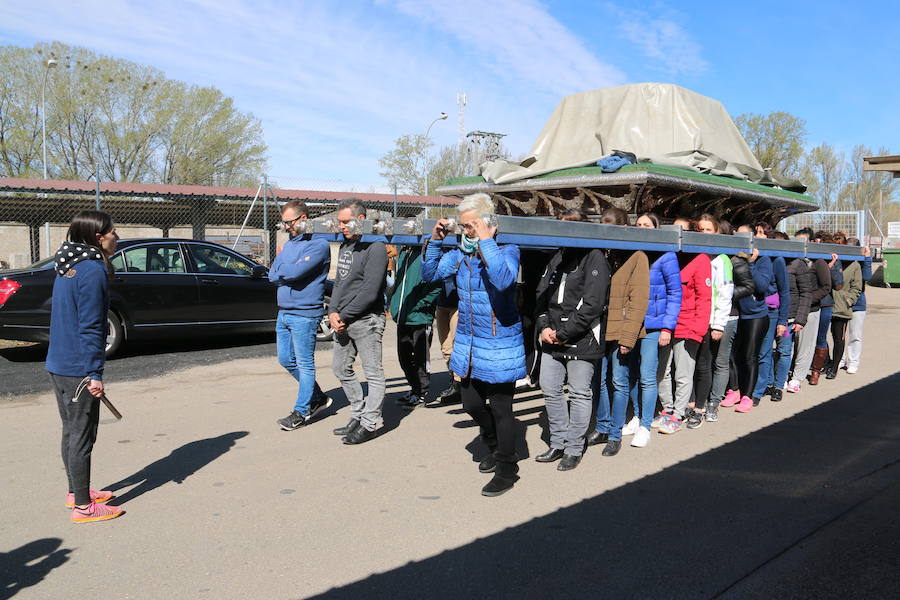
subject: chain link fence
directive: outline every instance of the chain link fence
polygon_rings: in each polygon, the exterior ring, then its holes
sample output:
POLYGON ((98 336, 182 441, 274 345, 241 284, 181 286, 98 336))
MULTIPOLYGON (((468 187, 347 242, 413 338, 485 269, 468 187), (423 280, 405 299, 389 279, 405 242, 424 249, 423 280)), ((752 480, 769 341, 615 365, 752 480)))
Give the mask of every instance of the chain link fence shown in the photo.
POLYGON ((0 270, 21 268, 53 255, 65 238, 70 219, 80 210, 98 208, 112 214, 121 238, 181 238, 202 239, 223 244, 267 266, 287 239, 287 234, 275 229, 280 220, 280 206, 290 198, 306 201, 312 217, 323 216, 333 212, 340 199, 351 196, 362 197, 371 217, 441 216, 452 211, 439 202, 411 196, 396 195, 382 183, 360 182, 292 177, 263 177, 256 188, 202 188, 198 186, 145 186, 125 184, 104 184, 100 193, 89 191, 96 185, 92 182, 52 182, 30 181, 30 191, 13 191, 0 185, 0 270))
POLYGON ((867 221, 865 211, 820 211, 801 214, 786 218, 779 223, 777 229, 786 233, 791 236, 797 231, 804 228, 810 228, 814 231, 825 231, 833 234, 838 231, 846 233, 848 237, 856 237, 866 244, 868 239, 867 230, 867 221))

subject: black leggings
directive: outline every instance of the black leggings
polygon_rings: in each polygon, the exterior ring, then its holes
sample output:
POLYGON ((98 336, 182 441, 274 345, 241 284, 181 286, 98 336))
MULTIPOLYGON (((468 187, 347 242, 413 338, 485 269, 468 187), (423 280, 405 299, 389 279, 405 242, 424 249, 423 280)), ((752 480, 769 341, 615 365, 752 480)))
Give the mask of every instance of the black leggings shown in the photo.
POLYGON ((466 378, 461 381, 461 397, 464 408, 479 426, 482 438, 489 448, 494 454, 498 463, 498 474, 505 475, 515 473, 516 452, 515 447, 516 426, 512 408, 512 403, 515 386, 515 382, 503 383, 490 383, 470 378, 466 378), (486 402, 490 399, 490 405, 486 402))
POLYGON ((762 317, 753 319, 740 319, 738 325, 735 341, 735 363, 738 374, 738 387, 741 397, 751 397, 756 383, 758 374, 759 354, 764 337, 769 326, 769 319, 767 315, 762 317))
POLYGON ((845 349, 846 332, 849 320, 840 317, 832 316, 831 326, 831 330, 833 341, 833 350, 832 359, 833 363, 832 370, 837 372, 840 361, 843 357, 845 349))
POLYGON ((398 359, 401 367, 414 395, 423 397, 427 394, 429 387, 429 375, 427 370, 428 354, 431 343, 431 325, 397 325, 397 345, 398 359))
POLYGON ((696 410, 704 410, 709 397, 712 381, 712 357, 710 332, 708 330, 698 348, 696 359, 694 378, 694 402, 696 410))

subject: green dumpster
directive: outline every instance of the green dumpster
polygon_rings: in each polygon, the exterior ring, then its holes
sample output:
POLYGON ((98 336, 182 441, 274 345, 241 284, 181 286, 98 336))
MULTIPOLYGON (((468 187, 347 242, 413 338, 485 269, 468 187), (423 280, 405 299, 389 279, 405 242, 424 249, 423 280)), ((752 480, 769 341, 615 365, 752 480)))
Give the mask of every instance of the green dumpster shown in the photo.
POLYGON ((885 284, 889 287, 892 285, 900 285, 900 248, 885 248, 882 250, 883 258, 883 276, 885 284))

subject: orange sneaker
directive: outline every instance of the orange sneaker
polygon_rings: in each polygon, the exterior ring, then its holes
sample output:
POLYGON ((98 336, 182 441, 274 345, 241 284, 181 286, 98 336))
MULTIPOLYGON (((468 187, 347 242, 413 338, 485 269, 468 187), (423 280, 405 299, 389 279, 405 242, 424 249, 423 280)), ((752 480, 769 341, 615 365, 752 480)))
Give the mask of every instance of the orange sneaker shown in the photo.
POLYGON ((99 504, 93 502, 84 508, 73 508, 71 515, 72 522, 77 523, 83 523, 108 520, 121 516, 125 512, 120 507, 110 506, 99 504))
MULTIPOLYGON (((104 504, 113 498, 114 496, 113 492, 106 490, 99 490, 101 491, 90 489, 90 495, 91 501, 100 504, 104 504)), ((72 508, 75 506, 74 501, 74 493, 68 493, 66 497, 65 506, 68 508, 72 508)))

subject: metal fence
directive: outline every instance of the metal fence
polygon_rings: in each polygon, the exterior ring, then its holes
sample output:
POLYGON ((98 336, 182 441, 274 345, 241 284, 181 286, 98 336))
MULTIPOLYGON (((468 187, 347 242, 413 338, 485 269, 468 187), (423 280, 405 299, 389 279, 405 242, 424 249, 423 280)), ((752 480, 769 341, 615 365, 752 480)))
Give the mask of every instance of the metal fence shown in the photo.
POLYGON ((814 231, 825 231, 831 233, 842 231, 850 237, 857 237, 864 244, 868 244, 867 216, 865 211, 820 211, 813 212, 796 215, 782 220, 778 225, 777 229, 791 235, 798 230, 804 228, 810 228, 814 231))
POLYGON ((440 216, 445 209, 416 204, 413 198, 393 195, 383 184, 334 180, 309 179, 297 177, 263 177, 252 195, 252 187, 245 196, 228 198, 181 196, 154 197, 151 193, 135 196, 89 193, 94 183, 70 182, 80 186, 78 192, 1 192, 0 197, 0 269, 24 267, 52 255, 64 240, 70 220, 81 209, 98 208, 112 214, 121 238, 151 238, 156 237, 206 239, 228 246, 267 265, 287 238, 286 234, 275 230, 285 196, 305 198, 314 217, 334 211, 337 201, 322 198, 328 195, 321 192, 337 192, 362 196, 371 216, 440 216), (369 200, 375 194, 379 194, 378 201, 369 200), (299 195, 296 190, 310 190, 299 195))

